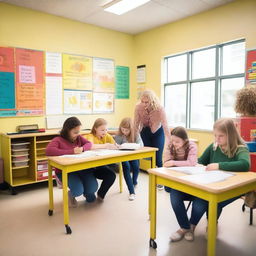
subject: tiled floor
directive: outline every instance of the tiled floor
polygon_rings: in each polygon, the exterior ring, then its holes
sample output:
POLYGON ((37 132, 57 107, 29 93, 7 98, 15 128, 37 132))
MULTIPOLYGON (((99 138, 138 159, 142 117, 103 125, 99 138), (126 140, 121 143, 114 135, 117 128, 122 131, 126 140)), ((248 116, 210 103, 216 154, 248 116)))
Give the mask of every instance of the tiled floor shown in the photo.
MULTIPOLYGON (((20 189, 18 195, 12 196, 6 191, 0 191, 0 256, 51 256, 55 255, 90 256, 165 256, 169 255, 182 256, 206 256, 207 241, 204 236, 206 224, 205 216, 201 221, 196 230, 196 237, 194 242, 181 241, 176 243, 169 243, 169 234, 179 228, 170 205, 168 193, 164 191, 158 191, 157 241, 158 246, 157 251, 149 247, 149 226, 147 205, 148 187, 148 175, 142 172, 139 177, 139 184, 136 191, 137 196, 135 201, 128 201, 128 196, 125 184, 123 193, 119 194, 118 179, 109 192, 104 203, 85 204, 83 197, 79 198, 79 208, 70 209, 70 224, 73 231, 72 235, 66 235, 64 230, 62 208, 62 189, 54 188, 55 209, 52 217, 48 217, 48 194, 47 183, 38 184, 20 189)), ((219 233, 217 243, 217 255, 222 256, 251 256, 256 255, 256 213, 253 227, 248 225, 249 217, 248 208, 244 214, 241 210, 242 200, 240 199, 225 208, 219 221, 219 233)))

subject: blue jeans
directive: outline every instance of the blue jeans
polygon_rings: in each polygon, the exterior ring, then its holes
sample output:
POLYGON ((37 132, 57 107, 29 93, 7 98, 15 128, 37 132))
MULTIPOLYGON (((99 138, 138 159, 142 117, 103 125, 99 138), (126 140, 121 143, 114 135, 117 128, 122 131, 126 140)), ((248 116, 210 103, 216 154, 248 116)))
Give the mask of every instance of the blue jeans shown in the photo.
MULTIPOLYGON (((181 228, 188 229, 190 228, 190 224, 197 225, 199 222, 204 213, 208 213, 208 201, 207 201, 174 189, 171 189, 170 194, 170 198, 172 207, 176 216, 176 218, 181 228), (193 201, 192 206, 191 217, 189 221, 186 210, 184 203, 184 199, 185 200, 193 201)), ((218 203, 217 212, 217 219, 219 218, 222 211, 222 208, 239 198, 241 196, 237 196, 239 197, 232 198, 222 202, 218 203)))
POLYGON ((163 127, 162 126, 154 133, 152 133, 150 127, 144 127, 141 132, 140 134, 143 142, 144 144, 144 146, 154 147, 158 148, 158 151, 156 151, 156 163, 157 167, 162 167, 162 157, 164 146, 164 142, 165 140, 163 127))
POLYGON ((122 165, 124 177, 125 180, 130 194, 135 194, 134 187, 136 184, 137 186, 137 180, 139 173, 139 160, 134 160, 130 161, 122 162, 122 165), (131 170, 132 172, 132 178, 131 175, 131 170))
MULTIPOLYGON (((94 194, 97 191, 98 185, 97 181, 94 175, 94 173, 92 169, 85 169, 87 170, 83 170, 74 172, 68 174, 68 186, 70 190, 72 196, 75 197, 79 196, 83 194, 85 197, 87 202, 93 202, 96 198, 94 194)), ((58 178, 62 181, 62 173, 57 173, 58 178)))

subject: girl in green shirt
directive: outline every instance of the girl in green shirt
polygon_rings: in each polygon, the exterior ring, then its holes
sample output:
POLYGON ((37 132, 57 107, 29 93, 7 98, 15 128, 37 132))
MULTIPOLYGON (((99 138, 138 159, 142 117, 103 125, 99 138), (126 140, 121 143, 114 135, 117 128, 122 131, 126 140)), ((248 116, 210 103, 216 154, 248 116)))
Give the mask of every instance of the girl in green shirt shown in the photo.
MULTIPOLYGON (((249 152, 245 144, 239 135, 232 119, 228 118, 223 118, 216 121, 213 128, 214 138, 215 136, 215 142, 208 146, 202 155, 198 160, 198 163, 205 165, 207 171, 218 170, 237 172, 244 172, 248 171, 250 167, 249 152)), ((171 190, 175 195, 176 200, 171 204, 175 204, 176 216, 179 216, 178 221, 181 227, 185 227, 185 230, 179 230, 170 236, 172 241, 178 241, 182 239, 186 233, 190 238, 185 240, 193 241, 194 237, 194 230, 204 213, 208 212, 208 201, 207 201, 179 191, 171 190), (191 218, 189 220, 185 215, 179 214, 179 209, 181 214, 184 207, 181 203, 185 198, 193 201, 191 214, 191 218), (190 230, 187 229, 190 224, 190 230)), ((239 196, 219 203, 218 202, 217 217, 219 218, 223 207, 241 197, 239 196)))

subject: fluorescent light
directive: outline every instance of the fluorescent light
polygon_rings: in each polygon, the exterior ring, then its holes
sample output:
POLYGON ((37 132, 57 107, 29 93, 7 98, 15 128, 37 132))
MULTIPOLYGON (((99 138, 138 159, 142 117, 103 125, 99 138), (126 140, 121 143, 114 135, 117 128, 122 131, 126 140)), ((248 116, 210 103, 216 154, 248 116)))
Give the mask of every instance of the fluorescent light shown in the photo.
POLYGON ((138 7, 150 1, 151 0, 122 0, 118 2, 103 10, 109 12, 119 15, 120 15, 138 7))

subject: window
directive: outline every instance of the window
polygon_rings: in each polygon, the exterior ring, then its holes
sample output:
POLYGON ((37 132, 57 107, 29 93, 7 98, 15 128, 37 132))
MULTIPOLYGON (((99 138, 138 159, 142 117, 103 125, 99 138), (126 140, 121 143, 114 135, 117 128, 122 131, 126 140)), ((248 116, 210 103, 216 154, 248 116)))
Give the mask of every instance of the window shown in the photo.
POLYGON ((164 103, 169 125, 174 126, 180 125, 188 128, 203 129, 212 129, 214 121, 220 117, 235 117, 234 105, 236 92, 244 86, 245 52, 245 40, 239 40, 202 49, 164 58, 165 81, 164 86, 164 103))

